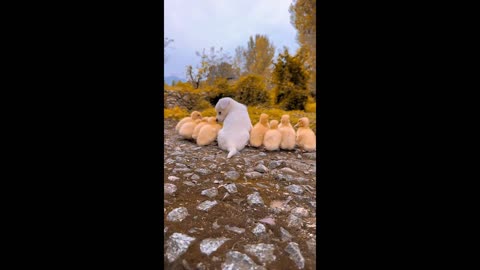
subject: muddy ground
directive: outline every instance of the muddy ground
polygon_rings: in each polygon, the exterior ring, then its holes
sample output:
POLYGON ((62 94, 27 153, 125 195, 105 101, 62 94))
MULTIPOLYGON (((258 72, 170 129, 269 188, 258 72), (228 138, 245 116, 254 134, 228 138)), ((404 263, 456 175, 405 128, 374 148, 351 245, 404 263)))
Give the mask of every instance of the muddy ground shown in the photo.
POLYGON ((174 130, 177 121, 165 119, 164 211, 165 243, 164 265, 166 269, 315 269, 316 231, 316 152, 303 153, 299 150, 270 152, 255 148, 248 147, 230 159, 226 159, 227 152, 219 149, 217 143, 199 148, 193 141, 183 140, 174 130))

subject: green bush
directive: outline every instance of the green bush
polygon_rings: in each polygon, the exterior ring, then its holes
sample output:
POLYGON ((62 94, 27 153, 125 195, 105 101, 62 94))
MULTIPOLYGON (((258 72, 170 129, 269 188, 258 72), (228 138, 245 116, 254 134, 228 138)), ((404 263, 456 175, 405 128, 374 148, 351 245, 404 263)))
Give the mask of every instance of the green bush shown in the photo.
POLYGON ((240 78, 238 82, 236 83, 234 88, 235 90, 235 100, 246 105, 256 105, 265 104, 269 102, 269 97, 264 81, 262 77, 257 75, 248 75, 240 78))
POLYGON ((223 98, 224 97, 230 97, 234 98, 235 96, 235 91, 232 86, 228 83, 227 79, 223 78, 218 78, 220 79, 216 79, 214 84, 212 87, 208 87, 204 88, 207 94, 206 98, 211 105, 215 106, 219 99, 223 98))

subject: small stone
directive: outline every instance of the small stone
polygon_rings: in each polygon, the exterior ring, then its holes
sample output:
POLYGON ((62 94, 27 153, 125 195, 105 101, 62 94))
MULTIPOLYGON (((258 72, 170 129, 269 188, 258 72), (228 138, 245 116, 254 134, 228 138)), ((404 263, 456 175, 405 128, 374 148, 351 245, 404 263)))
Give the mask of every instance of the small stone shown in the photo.
POLYGON ((290 242, 285 249, 285 250, 289 255, 290 259, 294 262, 299 269, 303 269, 304 267, 305 260, 300 251, 299 246, 298 244, 294 242, 290 242))
POLYGON ((174 173, 181 172, 188 172, 192 170, 188 168, 175 168, 171 171, 174 173))
POLYGON ((269 244, 259 243, 260 244, 250 245, 246 245, 244 246, 246 253, 257 257, 260 262, 264 265, 267 263, 275 261, 276 257, 274 254, 274 249, 275 249, 273 244, 269 244))
POLYGON ((218 257, 214 256, 212 256, 211 260, 214 262, 219 262, 222 260, 218 257))
POLYGON ((285 189, 292 193, 297 194, 302 194, 304 192, 304 188, 298 185, 290 185, 285 188, 285 189))
POLYGON ((267 218, 264 218, 258 221, 260 222, 271 225, 275 225, 275 219, 270 217, 265 217, 267 218))
POLYGON ((181 168, 185 168, 188 167, 184 164, 180 163, 176 163, 175 166, 181 168))
POLYGON ((256 166, 254 170, 261 173, 265 173, 268 172, 268 168, 262 164, 260 164, 256 166))
POLYGON ((195 171, 195 172, 200 174, 204 176, 210 174, 211 172, 210 170, 202 168, 200 168, 193 171, 195 171))
POLYGON ((231 251, 227 252, 225 261, 221 264, 222 270, 238 270, 236 269, 243 270, 262 270, 266 269, 262 266, 256 264, 250 257, 245 254, 241 253, 237 251, 231 251))
POLYGON ((218 191, 217 188, 213 187, 212 188, 204 190, 201 193, 201 195, 208 196, 206 197, 212 198, 218 195, 218 191))
POLYGON ((299 153, 297 156, 298 159, 301 159, 302 157, 299 153))
POLYGON ((231 183, 232 184, 228 184, 224 186, 227 190, 229 193, 234 194, 232 193, 236 193, 238 192, 237 188, 235 184, 231 183))
POLYGON ((197 208, 199 210, 207 212, 209 210, 214 206, 218 204, 218 202, 216 201, 207 201, 209 200, 205 201, 198 205, 197 208))
POLYGON ((193 180, 199 180, 200 178, 197 174, 193 174, 191 178, 193 180))
POLYGON ((316 241, 314 236, 313 238, 306 241, 307 246, 310 253, 314 255, 315 258, 316 256, 316 241))
POLYGON ((168 179, 170 181, 176 181, 180 179, 179 177, 173 176, 169 176, 168 179))
POLYGON ((249 179, 256 179, 261 177, 262 175, 261 173, 257 172, 247 172, 249 173, 245 173, 246 178, 249 179))
POLYGON ((291 169, 292 168, 290 168, 286 167, 282 168, 279 170, 285 173, 292 173, 290 174, 298 173, 296 171, 291 169))
POLYGON ((182 221, 183 220, 188 216, 188 212, 186 208, 184 207, 180 207, 173 209, 167 216, 167 221, 178 222, 182 221))
POLYGON ((225 225, 225 228, 230 231, 240 234, 244 233, 245 231, 245 229, 233 226, 225 225))
POLYGON ((173 156, 176 155, 181 155, 181 156, 186 154, 184 153, 186 152, 176 151, 170 154, 173 156))
POLYGON ((290 214, 287 219, 287 227, 299 228, 303 226, 303 220, 295 215, 291 214, 290 214))
POLYGON ((282 165, 282 162, 280 161, 271 161, 269 164, 269 169, 274 169, 282 165))
POLYGON ((164 195, 170 195, 176 192, 177 188, 174 184, 169 183, 165 183, 167 184, 164 184, 164 195))
POLYGON ((266 156, 267 156, 267 154, 263 152, 261 152, 257 155, 259 156, 263 156, 261 157, 266 156))
POLYGON ((295 207, 297 208, 292 209, 291 214, 292 214, 298 217, 307 217, 309 214, 308 210, 304 208, 300 207, 295 207))
POLYGON ((220 228, 222 226, 218 225, 217 220, 212 224, 212 228, 215 229, 215 230, 220 228))
POLYGON ((282 227, 280 227, 280 231, 281 241, 284 242, 289 241, 291 240, 293 236, 285 229, 282 227))
POLYGON ((206 270, 207 269, 205 265, 201 262, 199 262, 196 266, 196 270, 206 270))
POLYGON ((222 245, 227 241, 231 239, 228 238, 222 237, 218 238, 209 238, 202 240, 200 244, 200 251, 208 256, 212 253, 214 252, 222 245))
POLYGON ((316 208, 316 201, 310 201, 309 203, 312 207, 316 208))
POLYGON ((226 173, 225 172, 225 177, 229 180, 237 180, 240 176, 240 174, 236 171, 230 171, 226 173))
POLYGON ((316 160, 316 152, 312 152, 314 153, 304 153, 303 156, 304 157, 311 160, 316 160))
POLYGON ((178 233, 173 233, 170 237, 166 244, 166 248, 165 255, 170 264, 171 263, 173 262, 186 252, 191 243, 196 239, 194 238, 184 234, 178 233))
POLYGON ((188 186, 195 186, 195 184, 193 182, 189 181, 185 181, 182 183, 188 186))
POLYGON ((249 205, 264 205, 263 199, 260 196, 258 192, 253 192, 255 193, 250 194, 247 196, 247 200, 249 205))
POLYGON ((262 234, 266 233, 266 229, 265 225, 264 225, 260 223, 259 223, 253 228, 252 233, 258 236, 262 234))

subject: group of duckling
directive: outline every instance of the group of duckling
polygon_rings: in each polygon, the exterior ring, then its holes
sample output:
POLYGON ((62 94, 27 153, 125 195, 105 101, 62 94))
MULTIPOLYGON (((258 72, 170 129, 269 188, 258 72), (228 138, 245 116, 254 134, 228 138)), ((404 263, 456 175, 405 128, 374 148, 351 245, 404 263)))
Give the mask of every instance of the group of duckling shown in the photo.
POLYGON ((316 138, 314 133, 309 126, 309 119, 305 117, 299 119, 297 124, 293 127, 290 122, 290 116, 286 114, 281 117, 280 123, 276 120, 268 121, 268 115, 263 112, 260 116, 259 122, 252 128, 250 135, 250 146, 259 148, 263 145, 266 150, 271 151, 283 149, 284 150, 293 150, 296 146, 306 151, 314 151, 316 148, 316 138), (294 127, 298 127, 297 131, 295 131, 294 127))
POLYGON ((190 117, 185 117, 176 125, 175 129, 177 133, 185 139, 195 140, 198 146, 204 146, 212 143, 216 138, 218 133, 222 127, 221 125, 216 122, 216 117, 202 117, 201 113, 197 111, 193 111, 190 117))
MULTIPOLYGON (((314 133, 309 126, 309 119, 305 117, 299 119, 297 124, 293 127, 290 122, 290 116, 286 114, 281 117, 280 123, 276 120, 269 121, 267 114, 262 113, 258 123, 254 125, 250 133, 250 138, 249 145, 258 148, 262 146, 268 151, 281 150, 292 150, 297 146, 305 151, 314 151, 316 148, 316 138, 314 133), (293 128, 297 128, 297 131, 293 128)), ((185 139, 196 141, 197 145, 202 146, 208 145, 215 141, 222 126, 218 124, 215 117, 202 117, 201 113, 197 111, 193 111, 190 117, 183 118, 175 127, 176 132, 185 139)))

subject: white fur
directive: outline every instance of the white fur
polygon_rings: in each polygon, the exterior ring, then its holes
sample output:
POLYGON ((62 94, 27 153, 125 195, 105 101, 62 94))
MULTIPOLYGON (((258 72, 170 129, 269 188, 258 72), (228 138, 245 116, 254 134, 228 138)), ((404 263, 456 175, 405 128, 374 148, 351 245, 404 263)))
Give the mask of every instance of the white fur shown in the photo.
POLYGON ((215 107, 217 114, 216 119, 223 124, 223 128, 219 131, 217 139, 220 148, 229 152, 226 158, 230 158, 244 148, 248 142, 250 137, 250 130, 253 128, 248 113, 246 106, 230 98, 222 98, 217 103, 215 107))

